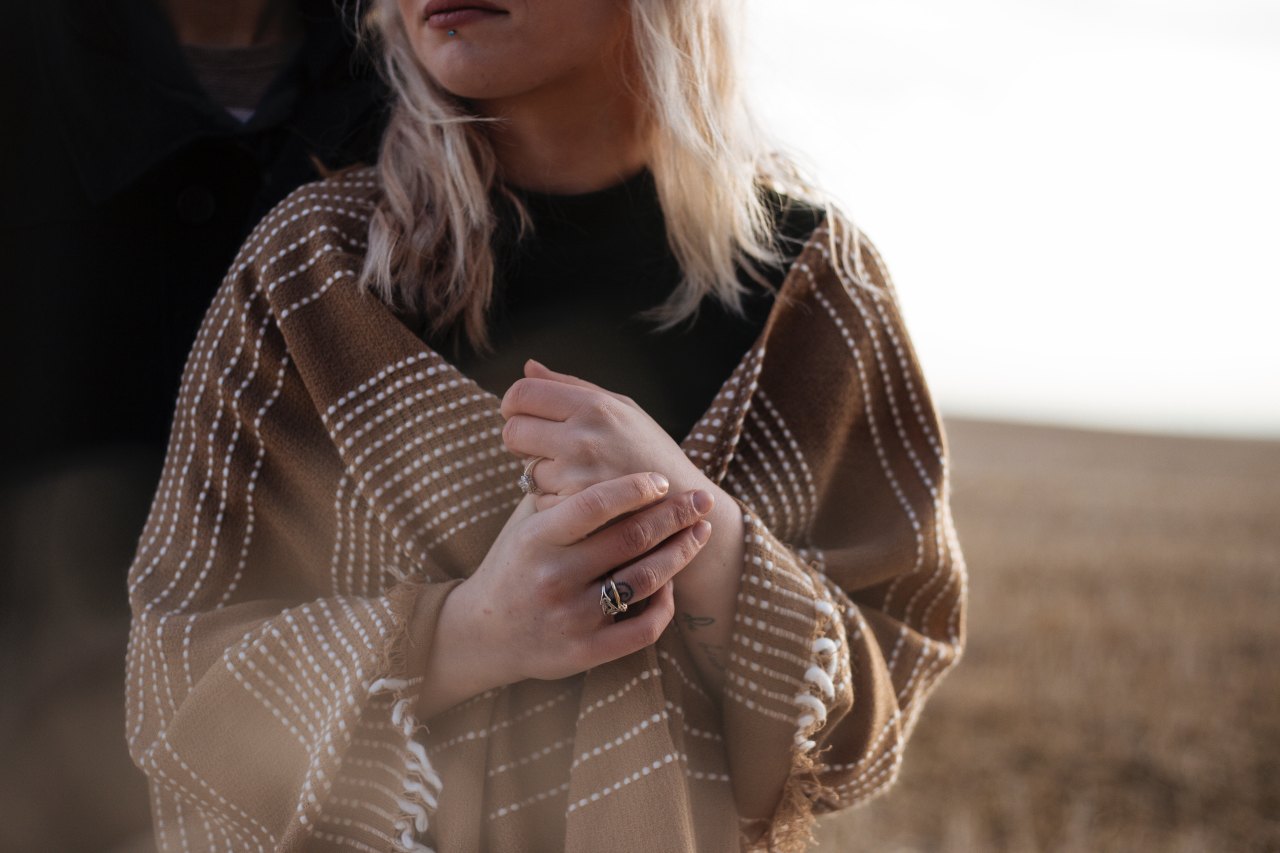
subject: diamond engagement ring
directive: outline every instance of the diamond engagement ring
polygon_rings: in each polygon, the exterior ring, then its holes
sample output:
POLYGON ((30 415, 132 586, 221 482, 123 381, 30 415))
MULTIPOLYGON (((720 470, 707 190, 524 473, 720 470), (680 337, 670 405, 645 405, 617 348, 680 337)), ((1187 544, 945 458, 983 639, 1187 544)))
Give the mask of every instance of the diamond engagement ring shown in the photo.
POLYGON ((524 494, 532 494, 537 495, 545 493, 537 486, 533 476, 533 467, 540 461, 547 457, 538 456, 530 460, 526 465, 523 472, 520 476, 518 482, 521 489, 524 494))

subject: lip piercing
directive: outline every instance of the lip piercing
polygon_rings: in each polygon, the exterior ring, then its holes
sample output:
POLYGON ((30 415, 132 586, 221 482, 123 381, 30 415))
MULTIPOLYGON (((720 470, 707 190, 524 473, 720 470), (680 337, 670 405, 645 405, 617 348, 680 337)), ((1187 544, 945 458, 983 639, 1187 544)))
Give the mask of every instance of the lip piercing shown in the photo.
POLYGON ((456 29, 451 29, 447 31, 447 35, 451 37, 456 35, 457 33, 456 29))

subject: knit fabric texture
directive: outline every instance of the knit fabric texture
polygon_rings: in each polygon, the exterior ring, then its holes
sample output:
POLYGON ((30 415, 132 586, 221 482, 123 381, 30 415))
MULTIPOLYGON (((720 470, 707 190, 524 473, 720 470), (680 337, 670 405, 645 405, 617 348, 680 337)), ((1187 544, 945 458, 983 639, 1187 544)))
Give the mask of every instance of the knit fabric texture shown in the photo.
POLYGON ((251 233, 208 309, 185 366, 163 473, 129 573, 132 619, 127 664, 127 738, 133 759, 149 778, 159 850, 560 851, 799 851, 810 842, 813 817, 866 801, 892 787, 926 698, 962 656, 967 574, 951 517, 947 444, 883 262, 871 243, 840 213, 831 211, 793 264, 763 329, 680 447, 741 508, 747 538, 724 693, 713 701, 674 624, 652 646, 562 681, 523 681, 477 695, 423 724, 412 715, 424 679, 409 667, 409 622, 431 625, 449 591, 476 569, 519 500, 522 461, 502 445, 499 400, 422 342, 376 295, 355 287, 379 190, 374 170, 362 167, 301 187, 276 207, 251 233), (770 820, 740 820, 734 790, 777 798, 770 820))

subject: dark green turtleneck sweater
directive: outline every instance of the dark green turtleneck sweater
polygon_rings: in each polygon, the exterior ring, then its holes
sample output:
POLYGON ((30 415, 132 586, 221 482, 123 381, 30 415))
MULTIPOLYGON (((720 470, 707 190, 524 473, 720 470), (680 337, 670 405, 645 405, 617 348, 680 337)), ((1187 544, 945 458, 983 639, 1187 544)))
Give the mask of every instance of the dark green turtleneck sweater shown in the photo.
MULTIPOLYGON (((498 265, 490 327, 495 353, 481 357, 455 335, 428 339, 427 343, 485 388, 500 397, 523 373, 523 364, 528 357, 632 398, 677 441, 682 441, 709 406, 717 391, 757 338, 773 304, 773 295, 744 273, 738 277, 749 289, 745 321, 727 312, 713 296, 704 300, 695 323, 660 333, 634 315, 663 301, 677 285, 681 271, 670 249, 652 175, 647 170, 613 187, 580 195, 556 195, 517 191, 533 221, 533 232, 517 242, 517 221, 510 203, 494 198, 500 225, 494 242, 498 265)), ((787 260, 783 266, 762 271, 775 286, 780 285, 791 262, 822 217, 814 207, 769 196, 787 260)))

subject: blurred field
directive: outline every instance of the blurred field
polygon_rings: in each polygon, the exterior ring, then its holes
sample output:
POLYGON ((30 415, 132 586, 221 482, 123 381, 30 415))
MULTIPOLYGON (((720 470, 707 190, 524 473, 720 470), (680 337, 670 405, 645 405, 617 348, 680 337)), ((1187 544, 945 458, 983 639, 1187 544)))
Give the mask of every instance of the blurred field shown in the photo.
MULTIPOLYGON (((1280 851, 1280 602, 1280 443, 1155 437, 947 420, 953 458, 956 523, 970 570, 969 642, 964 659, 932 696, 907 750, 899 785, 863 808, 823 819, 820 852, 841 851, 1280 851)), ((153 486, 147 460, 116 459, 82 466, 4 508, 4 534, 32 571, 10 584, 18 594, 5 608, 4 698, 0 705, 0 850, 146 851, 146 792, 123 747, 123 574, 153 486), (100 564, 90 583, 65 567, 100 564), (94 533, 84 520, 97 519, 105 532, 94 533)))
POLYGON ((965 657, 933 695, 907 748, 899 784, 879 800, 822 821, 820 851, 1280 851, 1280 510, 1280 443, 1156 437, 947 420, 953 463, 956 524, 970 571, 969 641, 965 657))

